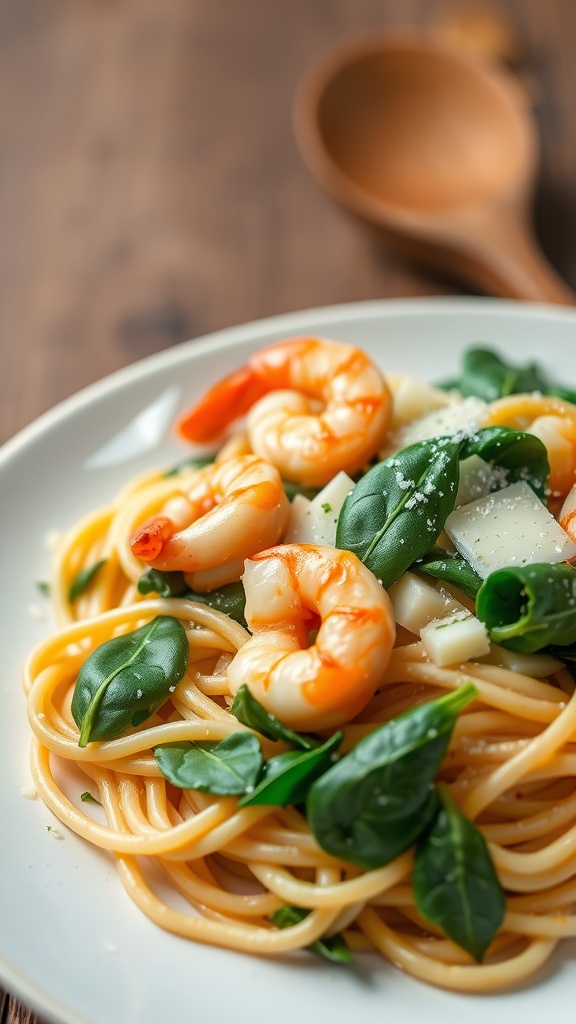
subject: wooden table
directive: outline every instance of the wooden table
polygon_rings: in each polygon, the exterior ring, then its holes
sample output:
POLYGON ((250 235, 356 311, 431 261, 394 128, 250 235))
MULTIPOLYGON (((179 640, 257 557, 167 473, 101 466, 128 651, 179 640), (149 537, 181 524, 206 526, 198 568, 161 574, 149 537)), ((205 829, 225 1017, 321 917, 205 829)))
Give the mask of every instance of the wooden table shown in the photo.
MULTIPOLYGON (((353 32, 401 25, 430 26, 442 16, 471 9, 464 1, 445 6, 413 0, 81 0, 5 0, 0 7, 0 325, 0 442, 6 439, 48 407, 87 384, 150 353, 223 326, 290 310, 372 298, 459 293, 459 286, 404 263, 370 239, 325 198, 302 165, 291 134, 291 101, 299 78, 318 53, 353 32)), ((544 146, 536 215, 539 236, 549 256, 570 283, 576 287, 576 123, 573 116, 576 75, 575 47, 576 11, 570 0, 509 0, 500 7, 512 18, 544 146)), ((40 1019, 0 990, 0 1022, 7 1024, 40 1019)))

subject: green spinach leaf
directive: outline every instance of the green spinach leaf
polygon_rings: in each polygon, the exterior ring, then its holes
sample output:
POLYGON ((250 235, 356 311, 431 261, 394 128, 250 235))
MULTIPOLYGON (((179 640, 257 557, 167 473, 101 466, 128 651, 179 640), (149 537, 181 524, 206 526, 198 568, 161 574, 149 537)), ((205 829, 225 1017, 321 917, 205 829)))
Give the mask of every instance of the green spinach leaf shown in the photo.
POLYGON ((246 623, 244 614, 245 606, 245 593, 241 582, 235 582, 228 584, 209 592, 195 592, 186 583, 184 573, 176 571, 167 572, 152 568, 143 573, 138 582, 137 589, 141 594, 156 593, 163 597, 182 597, 204 604, 221 612, 245 627, 246 623))
POLYGON ((458 713, 477 695, 476 687, 467 683, 452 693, 415 708, 384 725, 362 740, 311 786, 307 802, 307 817, 309 825, 318 842, 328 853, 366 869, 376 868, 389 862, 412 845, 436 813, 438 800, 432 783, 444 757, 458 713))
POLYGON ((335 752, 340 745, 344 736, 343 732, 337 732, 324 743, 311 750, 291 750, 274 756, 265 763, 263 775, 252 792, 248 792, 239 802, 239 806, 268 805, 284 806, 288 804, 299 804, 305 800, 312 783, 332 765, 335 752))
POLYGON ((503 921, 505 912, 505 899, 484 838, 481 833, 456 807, 445 786, 438 785, 440 808, 432 825, 417 845, 413 875, 413 887, 416 903, 423 916, 440 927, 446 935, 480 962, 503 921))
POLYGON ((570 402, 572 404, 576 404, 576 390, 566 388, 556 385, 552 385, 546 389, 546 394, 552 397, 556 397, 564 401, 570 402))
MULTIPOLYGON (((311 951, 317 953, 332 962, 346 965, 352 961, 352 955, 344 937, 339 933, 331 936, 327 936, 315 941, 307 947, 311 951)), ((302 908, 285 905, 272 914, 270 920, 278 928, 290 927, 298 923, 308 916, 310 912, 302 908)))
POLYGON ((530 362, 520 366, 516 366, 503 360, 495 350, 484 347, 475 347, 468 350, 463 357, 459 376, 443 383, 438 386, 447 389, 457 389, 464 397, 477 396, 488 402, 513 394, 536 392, 560 398, 576 405, 576 391, 550 382, 543 368, 536 363, 530 362))
POLYGON ((154 756, 163 775, 177 787, 220 795, 238 795, 254 787, 262 766, 262 750, 257 737, 247 732, 236 732, 219 742, 189 742, 161 745, 154 748, 154 756))
POLYGON ((230 708, 233 715, 243 724, 271 740, 285 742, 300 749, 309 750, 318 746, 318 741, 312 737, 297 733, 285 726, 259 702, 251 694, 248 688, 244 683, 239 689, 230 708))
POLYGON ((459 553, 447 551, 442 548, 436 546, 416 561, 411 568, 415 571, 425 573, 433 577, 447 582, 457 587, 469 596, 474 598, 483 581, 468 562, 459 553))
POLYGON ((139 593, 145 595, 152 593, 156 593, 162 597, 180 597, 185 595, 189 589, 184 577, 184 573, 177 571, 166 571, 150 568, 143 573, 138 582, 137 587, 139 593))
POLYGON ((534 435, 501 427, 479 429, 472 437, 463 432, 419 442, 404 449, 375 466, 364 475, 345 500, 338 519, 336 545, 340 548, 353 551, 387 588, 397 581, 413 562, 423 556, 434 546, 448 516, 454 507, 459 480, 459 462, 474 454, 504 469, 507 483, 525 478, 541 498, 544 494, 549 470, 546 448, 534 435))
POLYGON ((68 596, 69 603, 71 604, 87 590, 101 569, 106 563, 107 559, 102 559, 96 563, 80 571, 75 577, 70 586, 68 596))
POLYGON ((245 611, 245 592, 241 582, 232 582, 212 591, 202 593, 188 590, 185 596, 191 600, 204 604, 226 615, 246 628, 245 611))
POLYGON ((503 361, 497 353, 486 347, 476 347, 467 350, 463 356, 459 378, 449 382, 449 387, 458 389, 464 397, 478 396, 488 403, 514 393, 538 391, 543 392, 546 386, 544 375, 535 363, 528 363, 524 366, 516 367, 503 361))
POLYGON ((80 730, 79 746, 84 747, 89 741, 111 739, 121 734, 128 728, 138 726, 154 713, 168 698, 186 671, 189 654, 189 646, 185 629, 177 619, 160 615, 141 628, 108 641, 97 648, 87 659, 80 670, 75 686, 71 708, 73 716, 80 730))
POLYGON ((453 509, 459 478, 458 445, 449 438, 440 438, 411 445, 370 469, 359 481, 345 500, 338 519, 336 547, 354 552, 387 588, 397 581, 407 568, 434 545, 447 517, 453 509))
POLYGON ((522 567, 503 568, 489 575, 478 592, 476 603, 476 614, 484 622, 493 641, 516 652, 533 653, 551 645, 569 646, 576 643, 576 569, 566 563, 536 563, 522 567))
POLYGON ((458 457, 463 460, 472 455, 477 455, 487 462, 504 470, 507 485, 525 479, 543 502, 549 473, 549 465, 546 447, 541 440, 532 434, 503 427, 490 427, 479 430, 475 436, 464 441, 458 457))

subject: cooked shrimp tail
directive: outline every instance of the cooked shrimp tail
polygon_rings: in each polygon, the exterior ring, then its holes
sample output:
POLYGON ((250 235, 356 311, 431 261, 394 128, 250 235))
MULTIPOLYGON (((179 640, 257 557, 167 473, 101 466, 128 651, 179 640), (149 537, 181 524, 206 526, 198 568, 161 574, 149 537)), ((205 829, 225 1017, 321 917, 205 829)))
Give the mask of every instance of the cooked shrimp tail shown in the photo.
POLYGON ((200 443, 209 442, 220 435, 238 418, 245 415, 258 399, 262 398, 268 389, 262 379, 260 379, 251 365, 241 368, 220 381, 205 394, 177 423, 177 431, 185 440, 200 443))
POLYGON ((144 561, 151 562, 160 556, 166 544, 172 537, 176 529, 174 522, 166 516, 157 516, 148 520, 135 530, 131 539, 131 550, 134 555, 144 561))
POLYGON ((205 590, 240 579, 245 558, 279 541, 287 522, 289 505, 278 470, 253 454, 210 464, 197 472, 186 490, 173 495, 155 517, 147 520, 133 532, 130 542, 132 553, 153 567, 165 571, 183 571, 192 589, 205 590))
POLYGON ((236 419, 247 414, 247 433, 252 450, 276 466, 284 478, 308 486, 323 486, 341 470, 354 474, 381 448, 392 416, 390 393, 380 371, 361 350, 351 345, 322 338, 294 338, 268 347, 252 355, 247 366, 226 378, 209 391, 179 422, 179 432, 189 440, 203 442, 215 439, 236 419))

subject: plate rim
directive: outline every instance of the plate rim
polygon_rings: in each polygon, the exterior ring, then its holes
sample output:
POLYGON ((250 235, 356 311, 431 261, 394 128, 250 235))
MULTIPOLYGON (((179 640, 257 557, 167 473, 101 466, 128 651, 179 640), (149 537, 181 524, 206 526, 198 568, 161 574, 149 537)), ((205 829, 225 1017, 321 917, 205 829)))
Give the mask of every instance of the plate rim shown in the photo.
MULTIPOLYGON (((313 321, 315 331, 325 322, 360 322, 369 318, 448 316, 459 314, 537 319, 562 322, 576 326, 576 310, 571 307, 469 296, 432 296, 372 300, 323 306, 283 313, 234 325, 210 332, 134 361, 81 388, 36 417, 0 446, 0 474, 8 463, 43 435, 45 431, 115 391, 139 382, 157 369, 173 369, 188 361, 253 339, 256 346, 259 338, 273 334, 294 333, 313 321)), ((69 1004, 65 1004, 42 985, 24 973, 4 955, 0 955, 0 982, 7 992, 23 1002, 35 1012, 54 1024, 92 1024, 92 1019, 69 1004)))
POLYGON ((506 316, 516 316, 521 312, 527 312, 531 315, 576 322, 576 307, 474 296, 431 296, 394 299, 379 299, 329 305, 277 314, 225 327, 198 336, 133 361, 85 385, 60 400, 26 424, 0 445, 0 466, 15 455, 20 448, 76 410, 97 401, 104 393, 119 389, 131 382, 146 376, 157 366, 164 368, 175 367, 189 358, 192 353, 200 355, 249 339, 251 334, 256 342, 259 336, 284 330, 283 323, 295 324, 288 331, 304 327, 308 320, 329 322, 335 318, 361 320, 380 314, 423 316, 430 314, 449 314, 453 312, 491 312, 506 316))

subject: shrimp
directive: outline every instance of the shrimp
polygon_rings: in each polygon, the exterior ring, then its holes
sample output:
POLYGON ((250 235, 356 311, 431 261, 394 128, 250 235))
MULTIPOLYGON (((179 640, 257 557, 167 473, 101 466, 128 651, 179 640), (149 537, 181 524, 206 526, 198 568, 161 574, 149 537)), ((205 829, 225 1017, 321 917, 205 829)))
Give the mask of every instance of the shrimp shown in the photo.
POLYGON ((553 397, 534 394, 512 395, 494 402, 489 407, 483 426, 507 426, 532 433, 543 442, 547 450, 550 466, 548 485, 552 498, 565 497, 576 480, 576 406, 569 402, 553 397))
POLYGON ((148 520, 135 530, 130 541, 132 553, 155 568, 168 571, 179 570, 185 573, 188 584, 195 590, 204 591, 240 579, 245 559, 280 540, 288 519, 289 505, 278 470, 254 454, 213 463, 198 471, 186 493, 182 492, 170 498, 159 514, 148 520))
POLYGON ((275 465, 285 478, 307 486, 322 487, 341 470, 353 475, 380 449, 388 429, 391 416, 391 400, 388 388, 380 372, 364 353, 354 346, 321 338, 295 338, 267 347, 250 358, 248 365, 219 382, 181 419, 177 429, 184 438, 199 442, 212 440, 239 417, 248 414, 247 429, 252 450, 275 465))
POLYGON ((267 710, 294 729, 329 729, 346 723, 363 709, 381 684, 395 639, 395 620, 389 596, 373 575, 353 553, 324 546, 287 544, 261 552, 246 562, 243 580, 246 597, 246 621, 253 635, 235 655, 228 669, 228 685, 234 695, 244 682, 267 710), (315 640, 308 642, 317 629, 315 640))
POLYGON ((572 541, 576 542, 576 484, 574 484, 568 494, 561 508, 559 515, 559 524, 566 532, 572 541))

